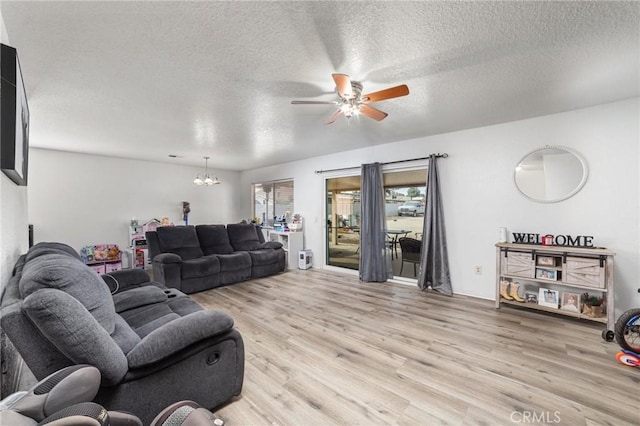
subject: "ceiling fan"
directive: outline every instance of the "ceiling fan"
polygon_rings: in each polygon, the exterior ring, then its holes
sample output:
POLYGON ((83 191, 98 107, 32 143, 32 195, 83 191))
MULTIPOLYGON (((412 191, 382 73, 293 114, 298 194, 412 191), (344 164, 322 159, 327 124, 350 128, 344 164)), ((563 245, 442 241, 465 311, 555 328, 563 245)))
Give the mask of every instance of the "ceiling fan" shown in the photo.
POLYGON ((332 76, 336 84, 336 91, 340 99, 336 101, 313 101, 293 100, 291 103, 295 105, 304 104, 327 104, 339 106, 338 108, 325 122, 325 124, 330 124, 334 122, 342 115, 350 118, 355 115, 362 114, 367 116, 377 121, 383 120, 388 114, 370 105, 371 103, 407 95, 409 94, 409 89, 405 84, 386 89, 362 95, 362 83, 356 81, 352 81, 348 75, 335 73, 332 76))

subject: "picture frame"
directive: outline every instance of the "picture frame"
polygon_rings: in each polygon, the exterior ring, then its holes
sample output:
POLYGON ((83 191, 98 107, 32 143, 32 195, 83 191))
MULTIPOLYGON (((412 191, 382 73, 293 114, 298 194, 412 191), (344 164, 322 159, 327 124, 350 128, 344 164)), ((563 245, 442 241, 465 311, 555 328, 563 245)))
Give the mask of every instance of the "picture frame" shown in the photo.
POLYGON ((25 89, 16 49, 0 43, 0 78, 2 82, 0 86, 0 120, 3 124, 0 128, 0 168, 4 174, 16 184, 22 186, 27 186, 29 138, 29 124, 30 118, 25 89))
POLYGON ((581 296, 579 293, 564 291, 561 298, 560 307, 561 310, 570 312, 579 313, 581 312, 580 306, 581 296))
POLYGON ((553 281, 557 281, 558 276, 558 272, 557 270, 541 268, 537 268, 536 271, 536 278, 539 279, 553 281))
POLYGON ((537 256, 537 265, 542 266, 556 266, 555 263, 555 258, 552 256, 537 256))
POLYGON ((538 303, 538 294, 530 291, 526 291, 525 294, 525 299, 527 303, 531 303, 536 304, 538 303))
POLYGON ((544 288, 540 288, 538 296, 538 305, 551 308, 558 309, 559 303, 559 292, 556 290, 544 288))

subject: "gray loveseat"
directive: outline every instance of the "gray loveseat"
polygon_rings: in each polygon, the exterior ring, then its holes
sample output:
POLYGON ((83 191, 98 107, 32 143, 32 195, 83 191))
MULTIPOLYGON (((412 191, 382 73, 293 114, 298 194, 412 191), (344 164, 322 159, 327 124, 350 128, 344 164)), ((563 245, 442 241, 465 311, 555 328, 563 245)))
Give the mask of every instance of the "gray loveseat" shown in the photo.
POLYGON ((248 279, 268 276, 284 271, 286 266, 286 255, 280 242, 265 242, 261 230, 252 224, 230 224, 226 225, 209 225, 161 227, 146 234, 155 279, 168 287, 177 289, 188 294, 243 281, 248 279))
POLYGON ((1 327, 38 380, 69 365, 88 364, 100 369, 102 381, 96 402, 110 409, 130 412, 141 418, 144 424, 149 424, 155 415, 171 403, 181 400, 192 400, 209 410, 224 403, 241 393, 244 371, 244 348, 241 336, 233 326, 233 319, 223 311, 205 310, 183 293, 150 281, 146 272, 141 270, 123 270, 101 277, 83 263, 71 247, 58 243, 38 243, 19 259, 2 295, 1 304, 1 327))

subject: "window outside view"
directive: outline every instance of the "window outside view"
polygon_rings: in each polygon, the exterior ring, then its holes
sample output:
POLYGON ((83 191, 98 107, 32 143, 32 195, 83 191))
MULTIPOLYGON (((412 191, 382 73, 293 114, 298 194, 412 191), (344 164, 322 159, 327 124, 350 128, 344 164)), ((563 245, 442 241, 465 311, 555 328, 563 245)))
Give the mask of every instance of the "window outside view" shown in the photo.
MULTIPOLYGON (((393 272, 395 277, 417 278, 425 207, 426 169, 419 170, 384 173, 385 196, 386 200, 385 208, 387 221, 387 241, 392 259, 393 272), (402 241, 401 247, 401 238, 409 238, 402 241)), ((360 176, 350 176, 326 179, 327 197, 327 265, 359 270, 360 238, 360 176)))
POLYGON ((285 180, 283 181, 270 182, 253 185, 253 219, 257 218, 259 223, 269 226, 273 226, 274 218, 281 217, 293 214, 294 203, 293 196, 294 184, 293 180, 285 180))

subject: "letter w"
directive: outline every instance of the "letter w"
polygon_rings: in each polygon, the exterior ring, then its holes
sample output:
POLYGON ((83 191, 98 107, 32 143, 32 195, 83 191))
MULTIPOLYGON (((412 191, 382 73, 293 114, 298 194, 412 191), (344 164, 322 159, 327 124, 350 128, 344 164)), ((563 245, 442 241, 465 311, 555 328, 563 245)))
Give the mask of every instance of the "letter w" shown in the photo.
POLYGON ((528 240, 528 234, 524 233, 512 233, 512 234, 514 238, 514 243, 526 243, 528 240))

